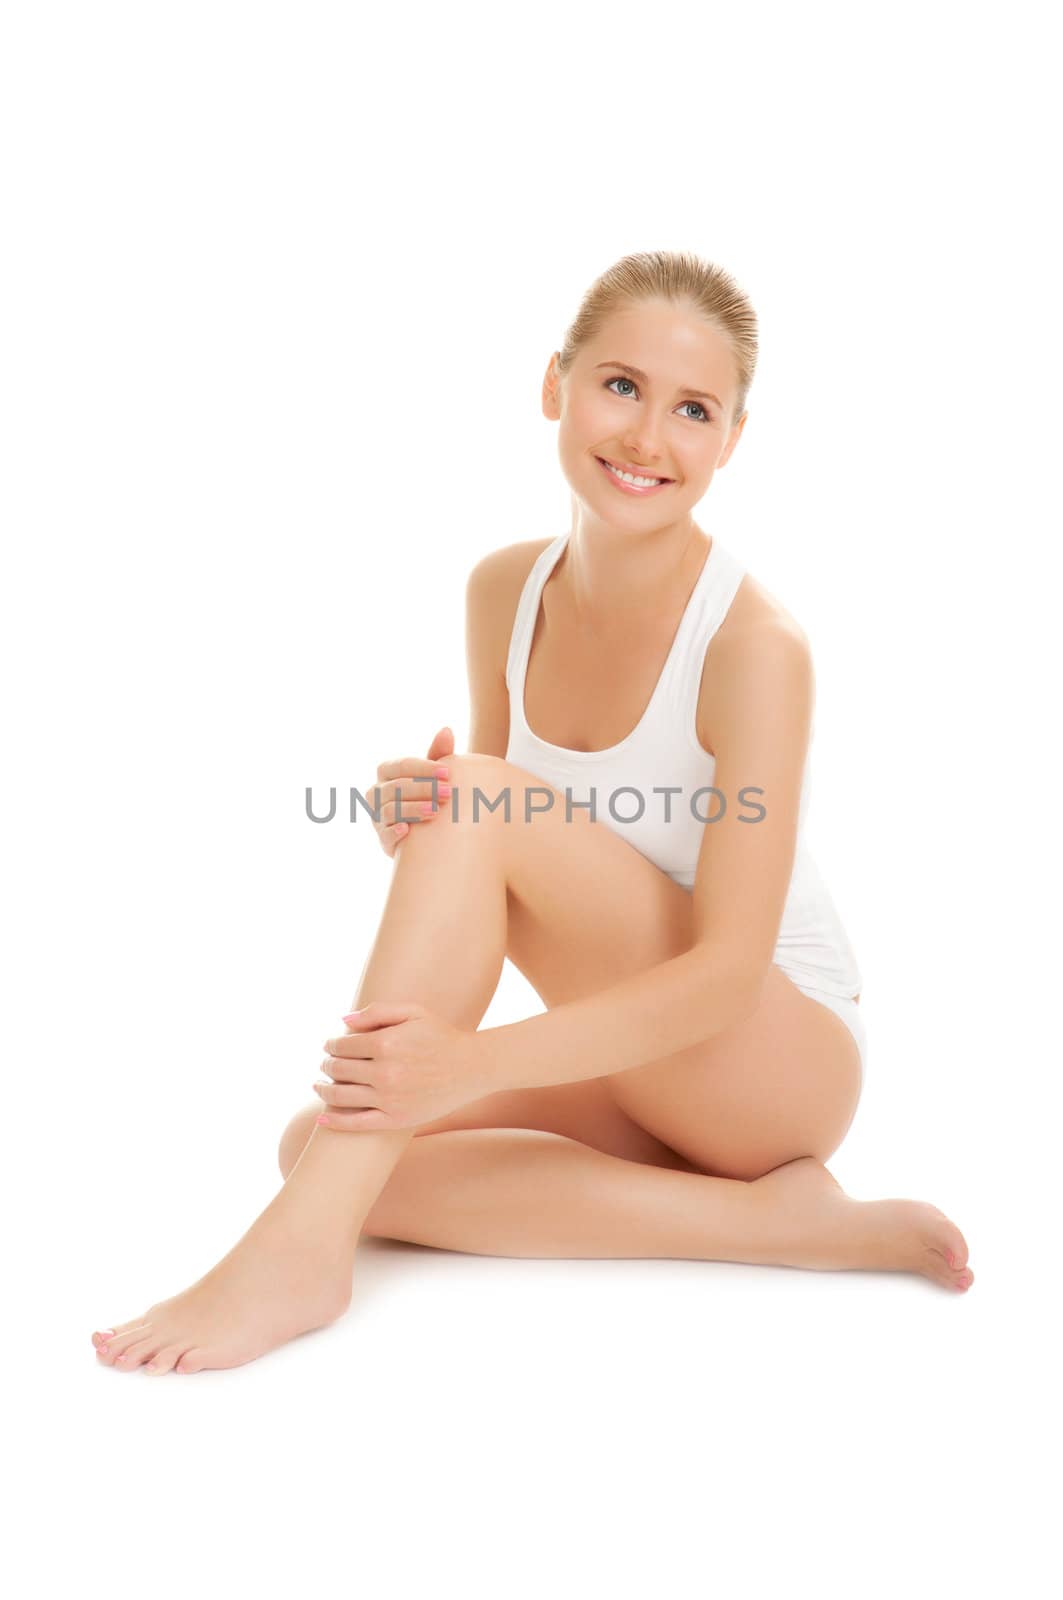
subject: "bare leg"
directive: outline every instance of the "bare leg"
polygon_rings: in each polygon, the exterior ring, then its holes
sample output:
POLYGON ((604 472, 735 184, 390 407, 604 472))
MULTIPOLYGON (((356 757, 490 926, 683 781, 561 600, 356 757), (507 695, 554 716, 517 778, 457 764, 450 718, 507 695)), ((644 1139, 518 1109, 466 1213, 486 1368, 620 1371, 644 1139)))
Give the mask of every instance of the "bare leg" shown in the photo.
MULTIPOLYGON (((92 1336, 100 1361, 126 1369, 191 1372, 246 1363, 292 1337, 336 1319, 349 1307, 355 1250, 365 1217, 413 1135, 413 1130, 349 1132, 318 1127, 278 1194, 227 1256, 185 1292, 151 1307, 141 1317, 92 1336)), ((441 819, 408 835, 396 856, 382 920, 351 1007, 376 998, 414 998, 452 1022, 475 1029, 494 993, 506 951, 507 887, 497 826, 450 827, 445 842, 429 836, 446 823, 441 819), (447 928, 461 928, 461 940, 446 936, 447 928)), ((477 756, 449 758, 470 799, 473 782, 485 776, 477 756)))
MULTIPOLYGON (((934 1207, 906 1200, 860 1202, 846 1196, 826 1169, 810 1157, 793 1161, 754 1181, 719 1178, 621 1159, 556 1133, 522 1128, 473 1128, 416 1137, 366 1217, 364 1234, 481 1255, 560 1258, 682 1258, 830 1269, 862 1268, 918 1272, 943 1286, 964 1291, 972 1281, 963 1234, 934 1207)), ((290 1167, 309 1131, 312 1109, 291 1123, 281 1147, 282 1170, 290 1167)))
MULTIPOLYGON (((130 1369, 194 1371, 241 1364, 299 1333, 337 1318, 349 1304, 355 1246, 374 1204, 405 1153, 436 1135, 414 1141, 412 1131, 347 1133, 317 1127, 277 1196, 228 1255, 188 1290, 118 1327, 116 1338, 94 1335, 100 1361, 130 1369)), ((409 834, 397 856, 381 926, 361 978, 355 1005, 376 998, 414 998, 458 1024, 475 1028, 493 994, 506 950, 508 881, 502 831, 497 826, 461 827, 442 821, 409 834), (461 928, 461 940, 446 937, 447 928, 461 928)), ((551 851, 567 842, 570 866, 592 873, 601 851, 612 851, 619 867, 633 854, 605 828, 594 837, 551 837, 551 851)), ((732 1179, 699 1178, 704 1196, 719 1195, 721 1230, 736 1205, 748 1205, 753 1186, 736 1189, 732 1179)), ((478 780, 493 795, 491 758, 451 757, 467 795, 478 780)), ((528 875, 539 872, 543 852, 529 842, 518 854, 528 875)), ((765 1223, 774 1239, 779 1225, 773 1217, 765 1223)))

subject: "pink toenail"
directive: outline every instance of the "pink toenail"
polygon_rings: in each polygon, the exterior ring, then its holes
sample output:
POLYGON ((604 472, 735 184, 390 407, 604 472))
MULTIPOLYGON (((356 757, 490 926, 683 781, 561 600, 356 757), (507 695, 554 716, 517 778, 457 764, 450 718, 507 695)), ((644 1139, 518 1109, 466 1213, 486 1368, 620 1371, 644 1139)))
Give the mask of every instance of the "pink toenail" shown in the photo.
POLYGON ((327 1126, 329 1120, 327 1116, 323 1114, 315 1119, 317 1124, 326 1124, 327 1126))
POLYGON ((106 1340, 112 1338, 116 1332, 111 1328, 100 1333, 99 1338, 106 1340))
POLYGON ((955 1256, 953 1251, 949 1250, 946 1253, 946 1257, 950 1266, 951 1267, 955 1267, 955 1256))

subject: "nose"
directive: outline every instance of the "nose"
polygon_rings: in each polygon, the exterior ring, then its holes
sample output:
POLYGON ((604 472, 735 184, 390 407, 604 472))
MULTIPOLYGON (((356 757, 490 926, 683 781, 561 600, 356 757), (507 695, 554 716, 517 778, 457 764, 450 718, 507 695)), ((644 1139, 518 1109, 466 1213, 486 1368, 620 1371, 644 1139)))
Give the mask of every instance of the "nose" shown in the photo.
POLYGON ((628 453, 628 459, 636 459, 643 465, 654 466, 663 458, 660 443, 660 422, 654 420, 648 410, 640 415, 635 424, 627 430, 623 437, 624 448, 628 453))

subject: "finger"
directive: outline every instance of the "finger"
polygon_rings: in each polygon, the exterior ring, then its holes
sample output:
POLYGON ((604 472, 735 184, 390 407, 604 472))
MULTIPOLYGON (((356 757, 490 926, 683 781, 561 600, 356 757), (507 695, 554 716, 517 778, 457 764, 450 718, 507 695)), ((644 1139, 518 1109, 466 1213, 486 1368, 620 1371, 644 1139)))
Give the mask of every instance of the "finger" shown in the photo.
POLYGON ((324 1047, 326 1054, 318 1069, 333 1075, 336 1064, 346 1065, 345 1076, 350 1079, 350 1063, 367 1064, 376 1059, 378 1047, 370 1034, 353 1033, 325 1041, 324 1047))
MULTIPOLYGON (((422 1018, 427 1012, 420 1002, 384 1001, 374 1001, 342 1017, 349 1029, 364 1032, 368 1030, 395 1025, 415 1018, 422 1018)), ((332 1041, 327 1041, 325 1048, 331 1053, 332 1041)))
POLYGON ((411 823, 439 813, 450 797, 451 791, 450 785, 440 782, 434 794, 426 790, 419 794, 407 792, 399 799, 382 803, 379 808, 379 813, 374 825, 381 829, 400 823, 411 823))
POLYGON ((437 763, 433 760, 415 757, 407 757, 385 762, 378 765, 375 784, 382 789, 390 783, 419 779, 440 775, 437 771, 437 763))
POLYGON ((377 1108, 378 1095, 371 1084, 345 1082, 337 1083, 328 1081, 314 1083, 312 1087, 326 1106, 345 1109, 377 1108))
POLYGON ((373 791, 378 801, 378 809, 381 816, 393 816, 403 805, 410 808, 439 795, 440 791, 450 792, 449 768, 439 767, 419 778, 408 778, 378 786, 373 791))
POLYGON ((449 726, 445 726, 437 732, 428 750, 429 759, 437 759, 453 753, 454 748, 454 732, 449 726))
POLYGON ((374 1070, 374 1060, 369 1057, 341 1057, 337 1055, 328 1055, 319 1064, 319 1072, 331 1081, 349 1083, 367 1083, 371 1081, 374 1070))
POLYGON ((333 1060, 366 1062, 379 1059, 381 1048, 379 1043, 374 1041, 373 1034, 427 1015, 426 1010, 419 1002, 372 1002, 342 1019, 350 1030, 347 1034, 327 1039, 322 1047, 328 1055, 319 1069, 335 1076, 333 1060))
POLYGON ((424 789, 414 792, 407 783, 407 792, 397 799, 384 801, 374 799, 372 794, 367 798, 375 813, 371 820, 388 855, 394 854, 394 845, 407 835, 412 824, 432 821, 449 801, 451 787, 438 779, 434 792, 424 789))
POLYGON ((352 1110, 336 1110, 331 1108, 324 1114, 325 1120, 323 1126, 341 1131, 355 1131, 384 1128, 394 1128, 398 1126, 380 1109, 352 1110))

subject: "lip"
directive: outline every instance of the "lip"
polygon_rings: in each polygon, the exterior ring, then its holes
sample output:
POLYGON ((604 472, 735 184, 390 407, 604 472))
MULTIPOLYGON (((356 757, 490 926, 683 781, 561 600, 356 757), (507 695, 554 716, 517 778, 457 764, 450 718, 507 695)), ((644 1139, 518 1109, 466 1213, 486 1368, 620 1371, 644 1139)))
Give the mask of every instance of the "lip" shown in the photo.
MULTIPOLYGON (((672 484, 674 480, 664 479, 651 487, 641 487, 626 483, 609 470, 606 458, 594 457, 608 475, 609 480, 619 492, 634 496, 645 497, 661 493, 672 484)), ((642 469, 624 466, 620 469, 646 476, 658 476, 642 469)), ((608 465, 621 465, 610 461, 608 465)))
POLYGON ((606 462, 615 468, 635 475, 660 478, 664 483, 675 481, 646 467, 632 464, 611 458, 600 458, 597 460, 606 462))

